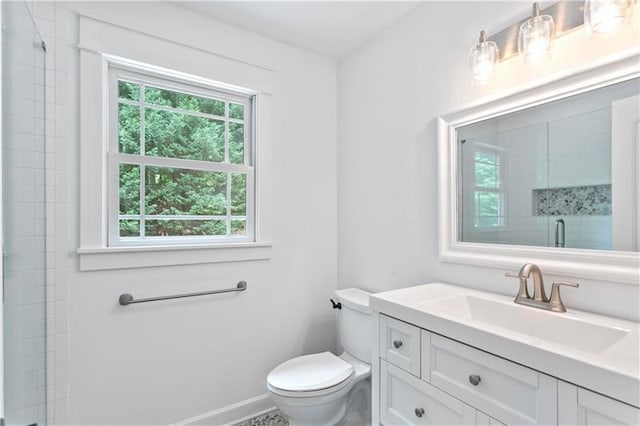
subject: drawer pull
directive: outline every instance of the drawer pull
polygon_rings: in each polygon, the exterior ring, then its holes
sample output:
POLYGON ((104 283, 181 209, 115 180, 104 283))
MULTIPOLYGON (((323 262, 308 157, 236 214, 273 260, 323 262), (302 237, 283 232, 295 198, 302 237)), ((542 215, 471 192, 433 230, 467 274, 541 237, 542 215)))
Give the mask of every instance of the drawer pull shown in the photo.
POLYGON ((478 375, 470 375, 469 377, 469 381, 472 385, 477 386, 481 381, 481 377, 478 375))
POLYGON ((397 340, 393 341, 393 346, 397 349, 399 349, 403 344, 404 343, 400 340, 397 340))
POLYGON ((424 408, 416 408, 414 411, 416 416, 420 418, 425 414, 425 412, 424 408))

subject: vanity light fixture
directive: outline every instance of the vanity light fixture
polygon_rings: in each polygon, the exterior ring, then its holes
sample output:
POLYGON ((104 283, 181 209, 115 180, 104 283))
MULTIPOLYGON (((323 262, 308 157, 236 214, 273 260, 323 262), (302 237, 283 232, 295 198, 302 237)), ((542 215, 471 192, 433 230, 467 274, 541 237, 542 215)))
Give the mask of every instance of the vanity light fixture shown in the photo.
POLYGON ((498 48, 495 42, 491 41, 488 41, 486 33, 483 29, 480 33, 479 41, 477 45, 472 48, 470 54, 469 63, 472 81, 476 84, 484 84, 493 76, 496 64, 498 60, 498 48))
POLYGON ((633 0, 586 0, 584 8, 584 21, 588 29, 593 33, 611 33, 625 21, 628 12, 633 0))
POLYGON ((605 33, 614 31, 629 18, 634 7, 640 0, 597 0, 571 1, 563 0, 552 4, 541 10, 538 3, 533 3, 533 13, 530 17, 514 23, 500 31, 487 37, 485 32, 481 31, 480 42, 471 49, 469 61, 470 78, 473 84, 482 84, 492 77, 496 64, 516 56, 520 56, 527 62, 534 64, 550 56, 554 39, 584 25, 592 33, 605 33))
POLYGON ((555 34, 555 26, 553 18, 549 15, 541 15, 538 3, 533 3, 533 10, 531 18, 521 24, 518 36, 518 51, 525 61, 533 63, 539 62, 543 59, 549 57, 551 52, 552 40, 555 34))

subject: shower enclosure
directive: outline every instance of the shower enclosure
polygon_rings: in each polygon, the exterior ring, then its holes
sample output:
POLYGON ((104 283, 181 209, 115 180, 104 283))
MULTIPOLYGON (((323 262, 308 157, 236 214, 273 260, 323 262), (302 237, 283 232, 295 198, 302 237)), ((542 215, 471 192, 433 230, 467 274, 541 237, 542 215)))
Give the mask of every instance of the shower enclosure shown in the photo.
POLYGON ((0 365, 0 414, 6 425, 44 425, 46 420, 46 353, 45 254, 45 47, 32 18, 28 5, 23 2, 2 1, 0 14, 2 23, 1 45, 2 59, 2 111, 0 124, 2 129, 2 216, 3 256, 3 302, 1 307, 2 361, 0 365))

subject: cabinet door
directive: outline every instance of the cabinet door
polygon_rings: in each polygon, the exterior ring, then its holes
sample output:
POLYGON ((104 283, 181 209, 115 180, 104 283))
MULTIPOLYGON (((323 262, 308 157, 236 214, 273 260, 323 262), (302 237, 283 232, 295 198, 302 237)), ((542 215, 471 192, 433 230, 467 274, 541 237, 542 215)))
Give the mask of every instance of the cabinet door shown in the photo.
POLYGON ((380 420, 382 424, 390 426, 405 425, 475 425, 475 409, 469 406, 399 368, 381 359, 380 416, 380 420))
POLYGON ((382 315, 380 317, 380 356, 389 362, 411 373, 416 376, 420 376, 420 351, 421 347, 420 338, 420 329, 416 326, 382 315))
POLYGON ((604 426, 617 425, 640 425, 640 409, 624 403, 567 383, 560 381, 558 383, 558 419, 560 425, 570 425, 589 426, 600 425, 604 426))

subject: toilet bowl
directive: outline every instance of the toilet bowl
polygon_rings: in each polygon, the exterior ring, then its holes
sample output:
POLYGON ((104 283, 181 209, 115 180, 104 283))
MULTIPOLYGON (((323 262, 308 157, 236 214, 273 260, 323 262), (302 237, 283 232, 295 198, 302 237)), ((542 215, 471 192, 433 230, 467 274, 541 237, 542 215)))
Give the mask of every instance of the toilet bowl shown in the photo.
POLYGON ((344 350, 339 357, 329 351, 297 357, 284 362, 273 369, 267 377, 267 390, 274 404, 287 416, 292 426, 307 425, 355 425, 370 424, 370 415, 371 335, 371 313, 368 306, 369 293, 359 289, 337 290, 336 295, 342 306, 339 317, 340 336, 344 350))

